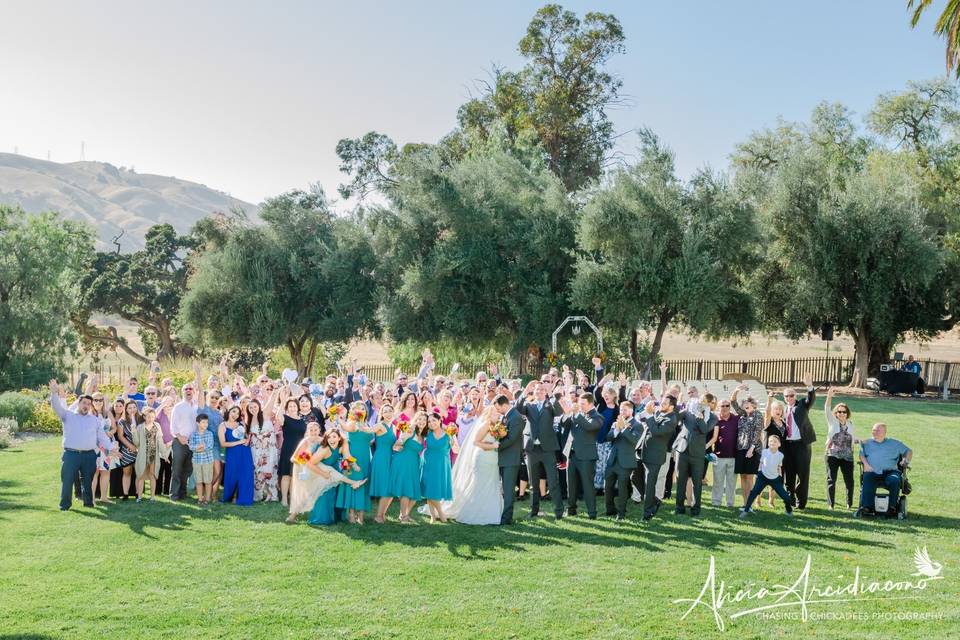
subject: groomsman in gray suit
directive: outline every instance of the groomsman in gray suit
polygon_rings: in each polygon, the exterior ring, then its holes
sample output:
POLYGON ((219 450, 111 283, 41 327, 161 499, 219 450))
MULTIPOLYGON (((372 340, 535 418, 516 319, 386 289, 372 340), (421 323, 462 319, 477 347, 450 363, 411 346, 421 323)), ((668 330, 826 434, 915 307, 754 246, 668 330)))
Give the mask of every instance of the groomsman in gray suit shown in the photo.
POLYGON ((650 402, 647 406, 647 412, 654 414, 647 418, 644 430, 640 440, 641 458, 645 475, 644 508, 644 521, 651 520, 659 508, 660 502, 656 496, 656 485, 661 466, 666 463, 668 450, 668 442, 675 432, 679 420, 675 410, 676 400, 672 395, 665 395, 660 402, 660 409, 654 413, 654 403, 650 402))
POLYGON ((616 520, 621 521, 625 519, 627 499, 632 487, 629 479, 637 466, 636 447, 642 432, 641 426, 633 416, 634 404, 627 400, 621 402, 618 418, 611 427, 607 435, 607 441, 613 443, 613 450, 607 464, 605 475, 604 491, 607 516, 616 515, 616 520), (613 497, 616 492, 616 501, 613 497))
POLYGON ((562 493, 556 461, 556 453, 561 448, 553 428, 555 419, 563 416, 563 410, 556 398, 547 398, 548 393, 552 386, 549 375, 545 375, 538 381, 533 379, 527 386, 517 403, 516 408, 519 413, 527 418, 530 426, 530 436, 527 440, 524 448, 527 460, 529 484, 531 491, 531 507, 530 518, 535 518, 539 515, 540 499, 540 481, 545 475, 549 493, 552 499, 555 517, 559 519, 563 517, 563 508, 562 493))
POLYGON ((567 434, 565 449, 569 450, 567 457, 568 503, 567 514, 572 516, 577 514, 577 498, 578 490, 585 498, 589 519, 597 518, 596 491, 593 484, 598 456, 596 442, 597 434, 602 427, 603 420, 594 405, 595 401, 592 393, 582 393, 578 400, 578 408, 569 403, 564 408, 566 417, 564 430, 567 434))
POLYGON ((681 416, 681 432, 675 441, 677 478, 676 491, 676 514, 685 514, 684 504, 688 479, 692 480, 694 502, 689 513, 693 516, 698 516, 700 512, 703 475, 705 464, 707 434, 712 432, 717 423, 717 415, 710 412, 708 404, 713 396, 707 393, 706 402, 702 403, 696 398, 689 399, 681 416))

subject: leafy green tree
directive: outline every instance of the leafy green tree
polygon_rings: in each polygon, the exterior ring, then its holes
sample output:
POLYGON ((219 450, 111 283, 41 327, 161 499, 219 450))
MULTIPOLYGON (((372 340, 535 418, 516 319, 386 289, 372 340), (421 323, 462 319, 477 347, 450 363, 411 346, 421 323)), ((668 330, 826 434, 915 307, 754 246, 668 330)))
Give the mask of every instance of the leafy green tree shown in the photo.
POLYGON ((170 224, 157 224, 146 232, 144 249, 133 253, 98 252, 89 263, 80 281, 81 305, 74 317, 75 324, 88 346, 118 348, 145 364, 149 364, 150 358, 133 350, 113 326, 99 327, 90 323, 90 316, 95 313, 118 316, 137 325, 148 354, 155 350, 158 359, 171 359, 188 353, 188 349, 177 340, 173 324, 178 312, 187 277, 187 258, 195 243, 192 237, 179 235, 170 224))
POLYGON ((588 311, 603 326, 629 332, 629 356, 638 370, 649 371, 657 359, 664 334, 670 325, 710 337, 750 333, 756 308, 744 286, 746 275, 758 262, 759 236, 753 210, 743 204, 723 179, 702 170, 686 186, 676 178, 673 154, 648 130, 640 131, 640 161, 632 167, 616 171, 607 184, 597 191, 585 206, 577 235, 578 245, 584 253, 578 260, 571 288, 573 304, 588 311), (653 336, 649 349, 643 349, 641 332, 652 332, 653 336))
POLYGON ((76 345, 75 337, 70 329, 70 316, 77 309, 80 291, 78 280, 83 264, 93 252, 93 233, 84 225, 60 219, 54 212, 30 216, 17 206, 0 205, 0 389, 39 385, 64 366, 66 357, 72 353, 76 345))
POLYGON ((545 153, 548 166, 562 181, 568 191, 574 191, 602 174, 605 159, 614 142, 613 126, 606 113, 606 108, 619 102, 622 82, 606 70, 607 61, 625 50, 622 26, 615 16, 596 12, 586 12, 583 19, 555 4, 548 4, 536 12, 519 44, 519 52, 528 62, 520 71, 514 72, 495 69, 493 82, 482 97, 470 101, 461 107, 457 116, 462 135, 483 142, 501 126, 512 141, 527 137, 538 142, 545 153))
POLYGON ((333 217, 326 196, 319 190, 309 193, 295 190, 268 200, 259 211, 265 226, 238 225, 227 237, 222 247, 204 252, 197 261, 179 312, 185 334, 192 341, 217 347, 285 347, 301 376, 312 372, 318 353, 326 344, 377 333, 375 281, 376 260, 368 238, 355 220, 333 217))
MULTIPOLYGON (((935 25, 934 32, 946 39, 946 65, 947 73, 954 72, 956 76, 960 78, 960 0, 946 0, 946 4, 935 25)), ((907 5, 908 9, 914 9, 911 19, 911 25, 914 29, 918 24, 924 12, 933 4, 933 0, 908 0, 907 5)))
POLYGON ((561 182, 547 169, 534 150, 522 158, 501 141, 491 141, 456 164, 447 163, 437 148, 413 155, 397 188, 396 201, 403 204, 370 209, 367 218, 381 262, 380 277, 385 325, 394 341, 446 338, 482 344, 495 343, 504 349, 523 350, 531 343, 548 344, 550 334, 569 309, 565 294, 570 259, 567 254, 574 246, 574 211, 561 182))
MULTIPOLYGON (((924 340, 948 327, 947 298, 949 287, 946 255, 935 231, 928 223, 930 213, 923 192, 923 170, 913 149, 891 150, 880 147, 857 131, 848 111, 837 105, 819 105, 809 125, 793 127, 797 134, 778 150, 780 160, 774 165, 763 166, 751 160, 751 150, 758 148, 756 140, 740 146, 735 157, 739 184, 747 186, 743 195, 758 207, 768 240, 765 260, 754 276, 754 288, 758 293, 761 325, 796 339, 816 330, 824 322, 832 322, 854 337, 856 379, 861 386, 888 359, 894 344, 910 333, 924 340)), ((880 126, 871 115, 872 127, 880 126)))

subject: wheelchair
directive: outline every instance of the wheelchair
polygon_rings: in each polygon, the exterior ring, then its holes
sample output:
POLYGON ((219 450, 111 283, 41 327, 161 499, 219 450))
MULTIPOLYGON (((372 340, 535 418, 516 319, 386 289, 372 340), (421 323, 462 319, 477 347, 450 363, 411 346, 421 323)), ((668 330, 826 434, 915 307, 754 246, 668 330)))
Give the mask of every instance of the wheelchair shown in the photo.
MULTIPOLYGON (((900 455, 897 466, 901 473, 901 477, 898 500, 896 505, 890 505, 891 496, 886 487, 882 486, 877 487, 873 505, 858 507, 853 514, 853 518, 874 517, 891 517, 894 513, 897 520, 905 520, 908 514, 907 499, 912 490, 908 477, 909 463, 900 455)), ((862 461, 858 461, 860 486, 861 490, 861 504, 862 501, 864 466, 862 461)))

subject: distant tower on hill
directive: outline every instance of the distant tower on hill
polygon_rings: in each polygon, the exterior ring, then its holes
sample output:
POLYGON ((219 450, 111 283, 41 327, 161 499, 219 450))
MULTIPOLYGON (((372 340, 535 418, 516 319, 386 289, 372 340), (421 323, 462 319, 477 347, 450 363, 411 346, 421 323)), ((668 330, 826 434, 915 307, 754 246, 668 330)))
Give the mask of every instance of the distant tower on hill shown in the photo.
POLYGON ((85 141, 81 141, 81 161, 85 161, 85 141))

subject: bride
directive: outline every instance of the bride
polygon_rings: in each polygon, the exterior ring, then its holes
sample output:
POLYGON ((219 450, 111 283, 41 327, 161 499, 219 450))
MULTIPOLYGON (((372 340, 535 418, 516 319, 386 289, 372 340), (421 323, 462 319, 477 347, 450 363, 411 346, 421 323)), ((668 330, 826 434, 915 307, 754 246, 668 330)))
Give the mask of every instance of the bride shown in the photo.
POLYGON ((449 517, 463 524, 478 525, 496 525, 500 523, 503 507, 503 499, 501 493, 498 460, 499 442, 489 434, 490 424, 500 418, 494 404, 486 408, 477 421, 469 436, 465 440, 452 470, 453 498, 452 503, 443 505, 444 512, 449 517))

